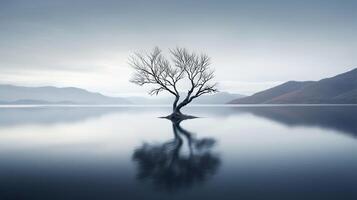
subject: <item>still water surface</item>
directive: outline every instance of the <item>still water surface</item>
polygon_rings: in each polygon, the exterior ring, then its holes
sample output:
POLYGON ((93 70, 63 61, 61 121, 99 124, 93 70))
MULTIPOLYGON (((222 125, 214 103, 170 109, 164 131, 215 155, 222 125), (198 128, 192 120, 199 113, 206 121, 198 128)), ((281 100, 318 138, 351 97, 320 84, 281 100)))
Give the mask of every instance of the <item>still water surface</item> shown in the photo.
POLYGON ((196 119, 186 120, 179 123, 157 118, 169 114, 170 108, 162 107, 50 107, 0 108, 0 199, 104 199, 254 199, 357 199, 357 106, 305 106, 253 107, 188 107, 185 112, 201 117, 196 119))

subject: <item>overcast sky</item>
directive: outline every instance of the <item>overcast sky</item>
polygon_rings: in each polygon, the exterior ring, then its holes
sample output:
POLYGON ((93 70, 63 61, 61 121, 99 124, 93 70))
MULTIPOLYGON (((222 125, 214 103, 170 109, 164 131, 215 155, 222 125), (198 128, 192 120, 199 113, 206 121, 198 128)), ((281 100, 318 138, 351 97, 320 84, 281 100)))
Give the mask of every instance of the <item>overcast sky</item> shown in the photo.
POLYGON ((129 55, 135 51, 147 51, 158 45, 164 50, 178 46, 206 53, 212 58, 212 66, 216 72, 216 79, 219 83, 220 90, 244 94, 251 94, 289 80, 316 80, 350 70, 357 67, 357 1, 339 0, 317 0, 251 1, 223 1, 177 0, 153 1, 145 0, 141 1, 70 0, 0 0, 0 83, 33 86, 41 86, 46 85, 79 87, 112 95, 145 94, 147 88, 141 88, 129 82, 132 71, 127 63, 129 55))

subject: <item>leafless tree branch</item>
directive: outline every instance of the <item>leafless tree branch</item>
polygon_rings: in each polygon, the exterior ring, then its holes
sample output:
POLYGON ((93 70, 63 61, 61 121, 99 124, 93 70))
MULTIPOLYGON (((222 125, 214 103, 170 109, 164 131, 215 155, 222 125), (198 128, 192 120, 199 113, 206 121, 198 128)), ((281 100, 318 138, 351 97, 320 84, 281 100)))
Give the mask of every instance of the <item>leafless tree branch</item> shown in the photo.
POLYGON ((172 56, 172 64, 163 56, 161 50, 156 47, 150 54, 144 54, 136 53, 129 58, 129 63, 135 71, 131 81, 132 82, 141 86, 148 84, 154 85, 154 88, 149 91, 149 94, 156 95, 163 91, 167 91, 176 97, 173 106, 174 112, 180 112, 180 109, 190 103, 194 99, 205 94, 217 92, 217 83, 210 83, 214 78, 214 71, 210 70, 209 66, 210 64, 210 58, 205 54, 200 54, 192 53, 183 48, 179 48, 171 49, 170 52, 172 56), (184 99, 178 104, 180 98, 180 94, 177 87, 179 81, 186 77, 190 86, 184 99))

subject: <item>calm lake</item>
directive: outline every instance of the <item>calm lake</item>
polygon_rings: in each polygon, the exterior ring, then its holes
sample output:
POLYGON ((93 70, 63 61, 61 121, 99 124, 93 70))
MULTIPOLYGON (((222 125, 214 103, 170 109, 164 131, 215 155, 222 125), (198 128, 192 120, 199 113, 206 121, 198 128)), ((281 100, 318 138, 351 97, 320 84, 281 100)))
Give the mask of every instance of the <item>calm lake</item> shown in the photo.
POLYGON ((183 112, 201 117, 176 123, 159 117, 170 113, 170 107, 45 107, 0 107, 0 199, 44 199, 48 200, 65 199, 96 199, 100 200, 113 199, 197 199, 352 199, 357 199, 357 106, 297 106, 199 107, 188 107, 183 112))

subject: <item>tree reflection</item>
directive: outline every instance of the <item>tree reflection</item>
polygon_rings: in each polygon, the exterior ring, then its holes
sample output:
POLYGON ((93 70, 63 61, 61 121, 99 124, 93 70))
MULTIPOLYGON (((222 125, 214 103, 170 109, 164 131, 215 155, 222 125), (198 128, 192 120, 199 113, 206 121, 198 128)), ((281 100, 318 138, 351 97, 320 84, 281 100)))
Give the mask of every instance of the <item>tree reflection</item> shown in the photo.
POLYGON ((136 149, 133 155, 133 159, 137 164, 137 178, 144 181, 148 180, 154 184, 158 189, 165 190, 170 192, 185 188, 188 188, 196 184, 205 182, 209 178, 216 173, 220 164, 220 160, 217 154, 212 153, 211 149, 215 145, 216 141, 212 138, 207 138, 197 139, 192 133, 181 127, 182 120, 172 120, 171 119, 174 137, 173 139, 164 143, 156 144, 149 144, 145 143, 140 147, 136 149))

